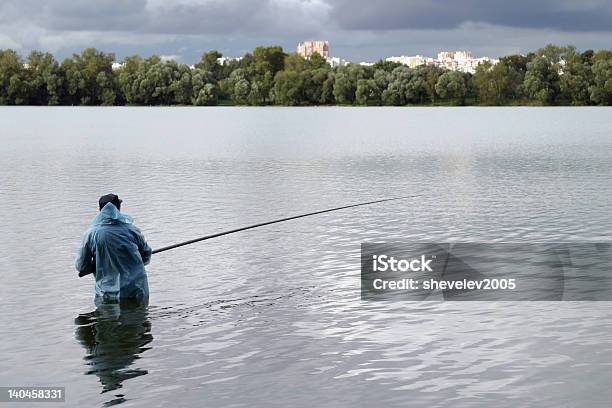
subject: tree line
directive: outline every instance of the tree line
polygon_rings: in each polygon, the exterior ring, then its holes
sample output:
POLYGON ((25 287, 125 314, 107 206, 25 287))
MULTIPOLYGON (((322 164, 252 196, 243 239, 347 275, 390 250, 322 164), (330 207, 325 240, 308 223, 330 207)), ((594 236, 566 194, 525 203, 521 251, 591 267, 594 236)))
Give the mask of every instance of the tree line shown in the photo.
POLYGON ((513 55, 502 57, 497 64, 482 63, 474 74, 452 71, 432 65, 424 65, 413 68, 382 60, 371 66, 352 64, 332 68, 318 53, 307 59, 293 53, 285 53, 280 46, 258 47, 238 60, 227 61, 222 65, 217 61, 222 55, 217 51, 206 52, 197 64, 190 66, 155 56, 144 58, 133 56, 125 58, 117 69, 112 69, 116 55, 89 48, 59 63, 51 53, 32 51, 25 60, 12 49, 0 50, 0 105, 141 105, 145 106, 162 105, 282 105, 287 106, 332 105, 394 106, 417 105, 612 105, 612 50, 578 52, 575 47, 548 45, 527 55, 513 55))

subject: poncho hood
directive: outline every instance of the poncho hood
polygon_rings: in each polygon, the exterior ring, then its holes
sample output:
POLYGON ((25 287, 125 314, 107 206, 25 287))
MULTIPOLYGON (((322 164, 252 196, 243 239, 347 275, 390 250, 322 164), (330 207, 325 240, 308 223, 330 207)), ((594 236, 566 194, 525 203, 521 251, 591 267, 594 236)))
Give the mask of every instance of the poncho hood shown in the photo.
POLYGON ((111 203, 107 203, 91 222, 92 226, 106 225, 117 224, 132 224, 133 222, 132 218, 129 216, 120 212, 115 205, 111 203))

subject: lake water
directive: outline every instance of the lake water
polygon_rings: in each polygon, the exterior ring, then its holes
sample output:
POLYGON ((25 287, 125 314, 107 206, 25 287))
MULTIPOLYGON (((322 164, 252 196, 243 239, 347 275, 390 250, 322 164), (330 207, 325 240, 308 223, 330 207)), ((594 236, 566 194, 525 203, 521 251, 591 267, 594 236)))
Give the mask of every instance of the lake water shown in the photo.
POLYGON ((574 407, 608 406, 612 394, 612 304, 605 302, 372 302, 360 301, 360 243, 388 241, 477 242, 609 241, 612 236, 612 110, 602 108, 20 108, 0 107, 0 274, 0 386, 36 385, 66 386, 66 406, 184 407, 189 406, 333 406, 574 407), (115 191, 124 199, 122 211, 132 215, 153 248, 215 232, 300 213, 391 196, 411 195, 415 198, 324 214, 244 232, 154 255, 148 270, 151 295, 149 307, 94 306, 92 277, 78 279, 73 264, 82 235, 97 210, 98 196, 115 191))

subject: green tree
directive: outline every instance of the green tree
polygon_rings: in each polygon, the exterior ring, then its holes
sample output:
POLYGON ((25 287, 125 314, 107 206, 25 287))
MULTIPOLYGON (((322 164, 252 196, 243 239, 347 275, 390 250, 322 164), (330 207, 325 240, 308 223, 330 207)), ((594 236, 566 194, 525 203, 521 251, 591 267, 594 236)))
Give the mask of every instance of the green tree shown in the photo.
POLYGON ((248 98, 250 94, 250 85, 249 81, 243 78, 239 80, 235 83, 232 97, 234 102, 239 105, 247 105, 249 101, 248 98))
POLYGON ((589 49, 580 54, 583 61, 583 62, 587 64, 592 65, 594 61, 593 60, 595 53, 592 49, 589 49))
POLYGON ((121 66, 117 72, 117 80, 119 89, 125 103, 129 105, 134 105, 143 104, 144 98, 142 98, 140 87, 140 82, 143 78, 144 74, 143 59, 139 56, 138 55, 127 57, 122 61, 121 66))
POLYGON ((222 57, 222 55, 218 50, 212 50, 203 54, 200 61, 195 66, 195 67, 208 72, 212 74, 214 80, 219 81, 223 76, 223 70, 221 65, 219 64, 218 59, 222 57))
POLYGON ((273 76, 284 68, 284 62, 286 54, 283 51, 282 47, 278 46, 272 46, 270 47, 256 47, 253 53, 254 62, 253 67, 254 73, 262 76, 269 72, 273 76))
MULTIPOLYGON (((474 75, 468 72, 463 72, 462 75, 463 75, 466 86, 466 93, 465 97, 464 102, 463 104, 467 104, 469 100, 470 101, 476 101, 477 95, 477 91, 474 82, 474 75)), ((472 103, 474 102, 469 102, 472 103)))
POLYGON ((406 104, 406 89, 411 77, 411 71, 407 66, 401 65, 393 69, 393 70, 388 77, 388 85, 383 91, 381 97, 383 104, 389 106, 401 106, 406 104))
POLYGON ((575 47, 570 45, 561 47, 553 44, 549 44, 544 47, 536 51, 536 55, 544 58, 552 64, 560 63, 559 62, 566 59, 569 54, 575 54, 576 52, 575 47))
POLYGON ((251 85, 247 75, 247 69, 243 68, 238 68, 231 73, 224 84, 233 102, 238 105, 247 105, 249 102, 249 97, 251 89, 251 85))
POLYGON ((173 71, 173 79, 170 86, 173 94, 173 103, 184 105, 192 104, 192 71, 187 64, 178 64, 174 63, 172 67, 173 71))
POLYGON ((493 66, 488 62, 481 64, 477 67, 474 79, 474 84, 476 88, 478 97, 481 104, 490 105, 505 105, 514 95, 516 86, 521 83, 520 74, 514 70, 504 62, 502 61, 493 66))
POLYGON ((442 99, 446 99, 456 105, 461 105, 464 103, 467 92, 467 87, 465 79, 461 72, 453 71, 448 71, 440 76, 435 87, 437 93, 442 99))
POLYGON ((274 82, 274 97, 275 103, 279 105, 294 106, 301 105, 304 100, 304 87, 303 78, 300 73, 295 71, 283 70, 276 74, 274 82))
POLYGON ((439 97, 456 104, 472 103, 476 99, 480 104, 503 105, 517 101, 543 104, 612 105, 611 94, 612 51, 606 50, 577 52, 574 46, 547 45, 531 54, 503 56, 497 65, 482 64, 475 74, 450 72, 436 66, 424 65, 412 69, 398 63, 379 61, 371 67, 352 64, 332 69, 325 59, 316 53, 306 59, 294 53, 286 55, 280 46, 258 47, 238 60, 228 61, 221 66, 218 61, 222 54, 215 50, 205 53, 194 68, 154 56, 145 59, 135 56, 125 58, 119 69, 113 70, 114 55, 88 48, 58 64, 51 54, 33 51, 25 63, 14 50, 0 50, 0 104, 51 104, 104 105, 122 104, 139 105, 169 105, 176 104, 215 105, 221 99, 239 105, 264 105, 268 104, 305 105, 327 104, 392 105, 422 104, 429 100, 434 105, 439 97))
POLYGON ((507 97, 513 100, 521 100, 525 95, 523 85, 527 68, 527 64, 530 60, 528 57, 520 55, 509 55, 511 56, 501 57, 499 63, 503 63, 505 67, 507 67, 509 78, 509 82, 508 86, 511 90, 507 97))
POLYGON ((13 50, 8 49, 6 50, 0 50, 0 105, 18 105, 27 103, 28 99, 28 86, 25 69, 20 56, 13 50))
POLYGON ((216 105, 218 102, 219 89, 216 83, 214 76, 211 72, 198 68, 196 68, 192 74, 192 104, 199 106, 209 106, 216 105))
POLYGON ((425 76, 418 74, 416 70, 406 67, 408 66, 400 65, 391 72, 388 78, 388 84, 382 93, 382 102, 386 105, 390 105, 401 106, 410 103, 420 103, 426 97, 427 91, 426 92, 425 76))
POLYGON ((334 98, 338 104, 344 104, 342 105, 350 104, 354 101, 356 88, 356 84, 352 83, 350 77, 347 72, 341 71, 337 71, 335 77, 333 92, 334 98))
POLYGON ((417 69, 411 69, 411 76, 406 88, 406 98, 407 102, 415 104, 423 104, 425 99, 428 95, 427 83, 427 79, 424 71, 417 69))
POLYGON ((593 56, 592 57, 592 64, 596 63, 597 61, 606 60, 612 59, 612 51, 608 50, 600 50, 596 52, 595 52, 593 56))
MULTIPOLYGON (((527 63, 531 60, 527 57, 522 55, 511 55, 505 56, 500 58, 499 63, 503 63, 511 69, 519 73, 524 77, 527 69, 527 63)), ((521 81, 522 83, 522 78, 521 81)))
POLYGON ((575 52, 569 52, 565 57, 564 63, 561 69, 561 74, 559 77, 559 85, 560 95, 563 103, 568 103, 572 105, 587 105, 590 101, 590 96, 589 87, 593 80, 592 71, 588 56, 586 58, 582 55, 575 52))
POLYGON ((541 105, 549 105, 555 102, 559 93, 559 67, 557 63, 551 62, 549 58, 544 56, 535 56, 527 65, 527 70, 525 76, 523 85, 525 92, 529 98, 541 105))
POLYGON ((114 54, 107 54, 99 51, 94 48, 87 48, 80 54, 74 54, 72 58, 65 59, 61 66, 63 72, 65 76, 68 101, 73 104, 90 105, 111 105, 115 102, 117 90, 117 86, 112 68, 112 64, 115 58, 114 54))
POLYGON ((440 77, 444 72, 441 68, 434 66, 424 66, 417 68, 424 73, 425 79, 424 87, 427 94, 432 104, 435 104, 437 94, 435 87, 440 77))
POLYGON ((333 91, 335 82, 335 71, 328 71, 327 76, 322 85, 321 96, 319 102, 322 104, 334 104, 336 103, 333 91))
POLYGON ((384 60, 381 59, 374 64, 373 67, 374 70, 382 70, 391 73, 395 68, 403 66, 401 63, 388 61, 384 60))
POLYGON ((394 81, 388 84, 387 88, 383 91, 381 96, 382 102, 385 106, 401 106, 406 104, 403 90, 400 82, 394 81))
POLYGON ((381 91, 374 79, 359 79, 357 82, 357 86, 355 96, 356 100, 356 104, 366 106, 376 106, 381 104, 381 91))
POLYGON ((381 69, 376 69, 373 75, 373 79, 381 92, 386 89, 389 83, 391 77, 390 73, 385 70, 381 69))
POLYGON ((139 84, 139 90, 143 105, 169 105, 173 103, 173 89, 171 86, 173 79, 173 70, 174 66, 169 62, 164 62, 157 56, 153 56, 144 60, 143 69, 141 72, 139 84))
POLYGON ((96 84, 99 88, 99 95, 98 104, 105 106, 111 106, 115 104, 117 97, 116 83, 114 74, 111 72, 100 71, 96 76, 95 80, 96 84))
POLYGON ((591 101, 597 104, 607 106, 612 105, 612 57, 608 59, 600 59, 595 62, 592 67, 593 79, 593 85, 589 86, 590 97, 591 101))
POLYGON ((304 102, 311 105, 326 104, 330 103, 326 94, 325 96, 325 85, 328 80, 331 73, 330 67, 326 65, 316 69, 311 69, 300 72, 301 80, 303 83, 304 102))
POLYGON ((61 103, 63 88, 63 77, 59 65, 52 54, 36 51, 32 51, 28 57, 26 65, 27 81, 26 89, 30 92, 28 103, 34 105, 57 105, 61 103))
POLYGON ((310 56, 307 63, 308 69, 313 70, 329 68, 329 65, 325 59, 321 55, 316 52, 310 56))
POLYGON ((343 105, 353 104, 355 101, 355 94, 358 80, 363 79, 369 79, 371 76, 371 72, 368 72, 368 69, 360 65, 354 64, 350 64, 347 66, 339 67, 336 72, 333 92, 336 103, 343 105))
POLYGON ((299 72, 303 71, 308 69, 308 61, 300 55, 296 53, 286 54, 284 61, 284 66, 285 70, 299 72))
POLYGON ((248 98, 248 104, 256 106, 269 104, 270 100, 270 96, 274 83, 271 71, 267 71, 264 75, 259 75, 252 79, 250 83, 250 90, 248 98))

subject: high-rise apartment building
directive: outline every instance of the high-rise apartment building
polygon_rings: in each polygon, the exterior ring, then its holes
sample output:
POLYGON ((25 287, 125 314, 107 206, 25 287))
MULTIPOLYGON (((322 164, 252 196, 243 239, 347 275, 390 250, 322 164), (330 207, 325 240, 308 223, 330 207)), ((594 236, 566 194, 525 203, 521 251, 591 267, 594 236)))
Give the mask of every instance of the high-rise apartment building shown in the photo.
POLYGON ((316 52, 320 55, 325 58, 330 58, 330 46, 328 41, 306 41, 303 43, 298 44, 297 49, 298 54, 305 58, 309 57, 316 52))

